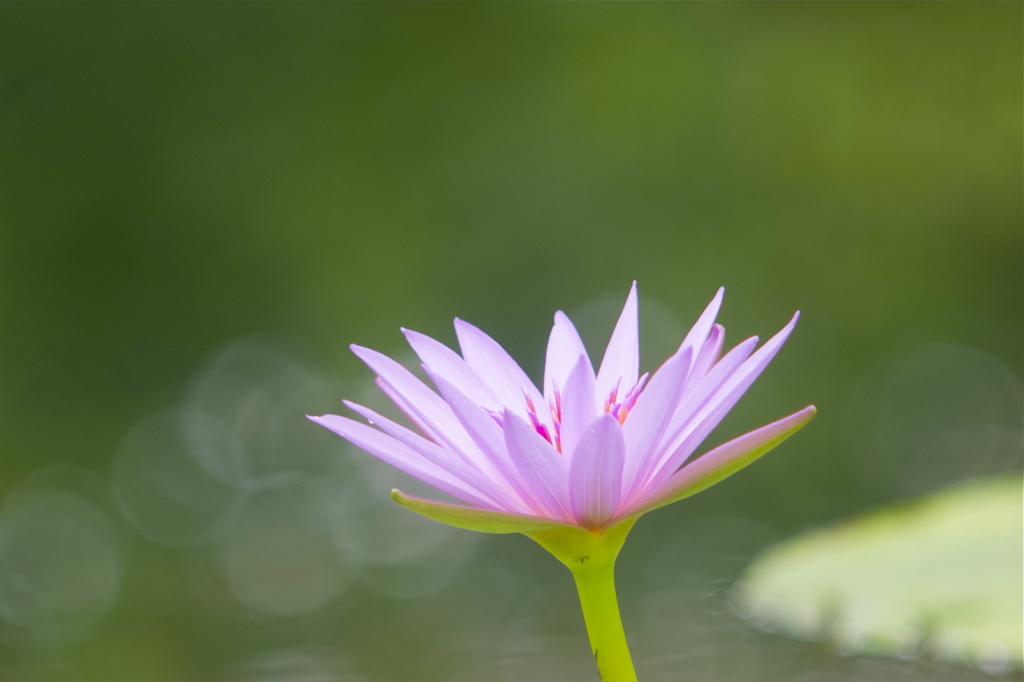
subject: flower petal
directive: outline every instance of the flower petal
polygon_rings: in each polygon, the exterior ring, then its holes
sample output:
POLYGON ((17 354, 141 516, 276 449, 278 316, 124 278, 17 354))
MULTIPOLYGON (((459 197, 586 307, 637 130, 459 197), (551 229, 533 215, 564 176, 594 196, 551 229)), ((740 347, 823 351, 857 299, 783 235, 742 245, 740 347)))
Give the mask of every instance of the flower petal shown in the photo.
POLYGON ((605 401, 613 390, 626 391, 637 382, 639 371, 639 350, 637 294, 636 281, 631 288, 622 312, 614 329, 596 377, 596 390, 599 401, 605 401))
MULTIPOLYGON (((463 356, 471 369, 494 391, 505 406, 513 409, 516 413, 525 415, 525 398, 529 398, 535 405, 542 406, 544 402, 543 397, 530 378, 505 350, 489 336, 473 325, 456 318, 454 323, 457 336, 463 356)), ((538 417, 547 418, 543 413, 538 417)))
POLYGON ((619 514, 621 518, 653 510, 697 493, 715 484, 758 459, 804 426, 816 413, 816 408, 812 405, 793 414, 736 438, 715 448, 673 474, 665 483, 619 514))
POLYGON ((402 331, 413 349, 422 361, 424 366, 429 369, 432 376, 442 376, 476 403, 486 408, 499 412, 502 408, 502 402, 461 356, 443 344, 423 334, 402 328, 402 331))
POLYGON ((712 367, 710 371, 692 387, 688 386, 681 401, 676 405, 666 436, 658 450, 660 458, 677 447, 686 429, 691 423, 693 418, 729 379, 747 360, 756 347, 759 339, 755 336, 745 340, 732 349, 712 367))
POLYGON ((626 444, 624 480, 624 487, 630 495, 634 481, 643 481, 655 463, 656 449, 663 437, 682 393, 691 364, 692 348, 687 347, 673 355, 655 372, 646 388, 641 393, 625 421, 622 428, 626 444))
POLYGON ((585 355, 580 355, 560 391, 561 420, 559 431, 562 455, 568 457, 574 452, 577 444, 595 418, 600 414, 596 405, 595 392, 595 380, 590 361, 585 355))
POLYGON ((400 404, 391 395, 387 396, 425 433, 432 438, 443 433, 448 422, 443 415, 446 408, 443 400, 405 367, 391 358, 372 349, 352 344, 350 348, 377 376, 385 381, 399 394, 404 405, 400 404), (438 418, 439 423, 431 424, 406 411, 413 403, 438 418))
POLYGON ((696 359, 711 331, 724 297, 724 287, 720 287, 711 301, 702 313, 681 344, 679 350, 686 348, 693 348, 692 359, 696 359))
POLYGON ((623 431, 616 418, 609 414, 605 414, 592 421, 573 453, 569 471, 569 497, 571 509, 577 523, 588 528, 600 528, 615 512, 621 497, 623 466, 625 455, 625 443, 623 431))
POLYGON ((649 480, 652 485, 658 485, 660 481, 672 475, 686 460, 705 438, 723 418, 772 360, 788 338, 799 318, 798 311, 786 326, 776 334, 738 368, 723 384, 700 410, 687 424, 667 451, 659 468, 649 480))
POLYGON ((698 381, 707 375, 714 365, 720 360, 725 338, 725 330, 720 324, 714 324, 712 329, 694 361, 692 369, 686 380, 688 387, 696 385, 698 381))
POLYGON ((508 452, 502 430, 495 418, 440 375, 431 377, 438 386, 456 418, 476 445, 483 453, 484 464, 493 480, 505 490, 510 499, 509 508, 516 508, 520 511, 527 511, 530 507, 529 502, 532 498, 525 484, 508 452))
POLYGON ((351 349, 378 377, 377 384, 390 400, 429 438, 438 444, 442 444, 472 460, 479 462, 481 455, 478 448, 461 427, 459 421, 445 401, 401 364, 374 350, 352 344, 351 349))
POLYGON ((549 338, 546 353, 544 375, 544 397, 549 401, 553 400, 556 391, 560 391, 567 381, 569 376, 580 356, 586 357, 591 376, 594 377, 594 371, 585 347, 577 331, 572 323, 564 313, 557 311, 554 316, 554 323, 549 338))
POLYGON ((488 533, 503 533, 526 532, 545 529, 560 528, 573 528, 566 524, 548 519, 534 516, 467 507, 429 500, 405 494, 396 489, 391 492, 392 499, 402 506, 433 520, 459 528, 488 533))
POLYGON ((534 428, 508 409, 504 415, 504 438, 510 456, 526 487, 526 493, 532 496, 532 502, 538 505, 536 511, 549 517, 568 521, 572 519, 568 501, 567 481, 568 475, 567 459, 561 456, 547 440, 537 433, 534 428))
POLYGON ((456 476, 427 460, 410 448, 391 437, 369 426, 338 415, 325 415, 321 416, 307 416, 310 420, 332 431, 362 449, 404 472, 444 492, 475 506, 493 509, 501 507, 474 487, 460 480, 456 476))
POLYGON ((509 495, 500 486, 500 481, 496 481, 493 474, 485 473, 477 463, 456 452, 441 447, 367 407, 345 400, 344 404, 384 432, 420 455, 425 459, 442 468, 486 494, 498 508, 512 509, 515 505, 510 505, 509 495))

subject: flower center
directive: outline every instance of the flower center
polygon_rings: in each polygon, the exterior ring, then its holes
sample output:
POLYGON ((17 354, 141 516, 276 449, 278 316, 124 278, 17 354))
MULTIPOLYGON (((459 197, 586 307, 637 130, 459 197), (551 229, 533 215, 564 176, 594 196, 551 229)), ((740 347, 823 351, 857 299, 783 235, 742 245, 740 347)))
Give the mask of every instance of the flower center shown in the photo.
MULTIPOLYGON (((529 419, 536 432, 554 446, 558 452, 562 454, 561 429, 562 410, 560 390, 555 389, 554 394, 550 400, 548 406, 552 425, 551 429, 541 420, 536 406, 530 398, 524 395, 529 419)), ((615 387, 604 402, 603 411, 613 416, 619 421, 620 425, 624 424, 630 411, 634 406, 647 381, 649 374, 644 374, 619 400, 619 385, 615 387)))
POLYGON ((644 374, 624 395, 619 401, 619 384, 614 388, 604 404, 604 409, 605 413, 610 414, 618 420, 621 426, 624 423, 630 411, 634 406, 647 381, 649 374, 644 374))
POLYGON ((529 397, 525 397, 528 416, 535 430, 550 443, 561 453, 561 435, 560 431, 561 421, 561 404, 560 393, 556 390, 554 395, 550 402, 549 407, 550 414, 553 427, 553 433, 540 419, 535 405, 529 397))

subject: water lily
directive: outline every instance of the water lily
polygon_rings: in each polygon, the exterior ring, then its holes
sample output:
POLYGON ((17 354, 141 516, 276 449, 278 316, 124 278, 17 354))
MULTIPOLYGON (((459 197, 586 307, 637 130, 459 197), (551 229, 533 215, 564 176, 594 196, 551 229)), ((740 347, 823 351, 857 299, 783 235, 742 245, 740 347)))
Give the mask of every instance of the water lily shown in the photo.
POLYGON ((725 290, 720 289, 677 349, 653 374, 640 375, 636 286, 634 282, 597 371, 569 317, 558 311, 548 342, 542 391, 495 340, 468 322, 454 320, 461 354, 422 334, 403 330, 436 392, 398 362, 365 347, 351 347, 376 375, 378 386, 417 429, 409 429, 364 406, 346 401, 346 405, 370 424, 333 414, 309 418, 386 462, 464 503, 428 500, 392 491, 394 501, 429 518, 462 528, 491 533, 522 532, 544 546, 574 573, 596 662, 604 682, 636 681, 619 617, 613 578, 614 561, 631 527, 640 515, 701 491, 751 463, 807 423, 816 412, 812 405, 725 443, 691 461, 693 453, 771 361, 790 334, 800 314, 758 349, 755 336, 724 353, 724 328, 715 323, 725 290))

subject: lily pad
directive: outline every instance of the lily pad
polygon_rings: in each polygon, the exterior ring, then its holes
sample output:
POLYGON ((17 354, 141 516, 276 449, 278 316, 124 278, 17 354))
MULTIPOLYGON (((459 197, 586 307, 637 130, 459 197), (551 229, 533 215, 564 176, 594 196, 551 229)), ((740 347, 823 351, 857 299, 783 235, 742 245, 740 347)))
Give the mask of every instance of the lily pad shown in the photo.
POLYGON ((1024 481, 1018 475, 971 481, 914 502, 887 508, 828 529, 818 530, 776 546, 757 559, 737 586, 735 597, 739 612, 763 629, 810 640, 831 640, 841 653, 915 658, 921 656, 974 665, 994 674, 1024 667, 1024 623, 1022 491, 1024 481))

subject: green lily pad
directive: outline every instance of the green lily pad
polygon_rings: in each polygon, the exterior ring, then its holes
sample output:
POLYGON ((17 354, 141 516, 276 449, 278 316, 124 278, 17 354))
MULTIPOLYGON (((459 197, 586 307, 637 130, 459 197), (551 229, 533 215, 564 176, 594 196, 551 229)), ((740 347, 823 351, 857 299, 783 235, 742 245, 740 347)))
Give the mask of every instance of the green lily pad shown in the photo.
POLYGON ((891 507, 828 529, 815 531, 772 548, 753 563, 734 593, 739 612, 758 626, 804 639, 831 640, 842 653, 913 658, 923 656, 975 665, 993 674, 1024 667, 1024 623, 1022 491, 1024 481, 1017 475, 972 481, 912 503, 891 507))

